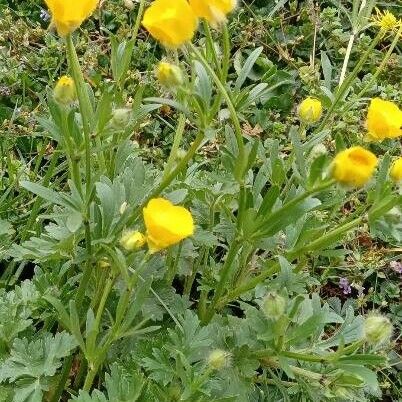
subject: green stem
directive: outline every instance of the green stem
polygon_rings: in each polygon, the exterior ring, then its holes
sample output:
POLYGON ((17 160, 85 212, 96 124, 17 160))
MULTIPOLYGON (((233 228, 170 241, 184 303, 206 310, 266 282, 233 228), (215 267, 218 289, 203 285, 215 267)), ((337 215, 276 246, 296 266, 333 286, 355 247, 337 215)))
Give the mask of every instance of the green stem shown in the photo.
POLYGON ((133 38, 136 39, 138 39, 137 38, 141 23, 144 12, 145 6, 145 0, 140 0, 139 5, 138 13, 137 14, 136 19, 133 30, 133 38))
POLYGON ((335 98, 331 106, 318 127, 314 131, 316 134, 322 131, 328 121, 332 116, 338 104, 342 99, 365 63, 380 40, 382 35, 380 31, 373 40, 363 55, 362 55, 354 69, 348 77, 347 77, 339 88, 335 96, 335 98))
POLYGON ((85 296, 86 290, 91 278, 92 270, 92 248, 91 241, 90 224, 87 219, 84 224, 85 226, 85 237, 87 256, 86 264, 83 275, 80 282, 78 290, 76 296, 75 301, 78 308, 81 308, 85 296))
POLYGON ((387 52, 379 67, 378 67, 376 71, 369 81, 364 87, 358 94, 355 98, 360 99, 372 85, 376 82, 377 78, 381 72, 382 72, 393 52, 395 48, 399 41, 402 34, 402 25, 401 25, 398 31, 387 52))
POLYGON ((86 191, 85 196, 86 198, 84 218, 85 226, 85 239, 87 255, 86 266, 76 296, 76 305, 80 308, 84 299, 86 290, 90 280, 92 272, 92 249, 90 223, 90 202, 92 194, 91 163, 91 140, 90 135, 91 125, 91 121, 93 117, 93 110, 86 87, 86 85, 75 48, 70 34, 66 37, 67 51, 67 56, 73 78, 75 83, 79 104, 83 126, 84 135, 85 157, 85 169, 86 191))
POLYGON ((355 227, 359 225, 363 222, 365 218, 363 215, 357 218, 340 226, 333 230, 325 234, 318 239, 306 245, 290 252, 286 254, 289 259, 293 259, 302 254, 319 250, 332 242, 336 241, 339 237, 341 235, 347 232, 355 227))
MULTIPOLYGON (((327 233, 318 239, 299 249, 289 251, 286 255, 287 258, 291 260, 302 254, 306 254, 306 253, 319 250, 321 246, 325 245, 337 239, 342 234, 347 232, 360 224, 365 218, 361 216, 327 233)), ((263 271, 259 274, 240 286, 239 286, 230 292, 217 303, 217 310, 221 309, 230 302, 244 293, 253 289, 269 277, 275 274, 279 271, 280 267, 279 263, 274 263, 273 265, 263 271)))
POLYGON ((216 51, 210 27, 207 21, 203 19, 202 24, 205 33, 206 41, 207 39, 207 44, 206 48, 209 52, 211 56, 212 61, 215 67, 218 71, 221 71, 221 67, 216 51))
POLYGON ((183 158, 177 165, 161 182, 145 199, 140 206, 131 217, 125 224, 129 226, 133 224, 137 220, 139 215, 142 211, 144 207, 149 201, 151 199, 156 197, 161 194, 164 189, 168 187, 175 178, 186 168, 188 163, 193 157, 202 143, 205 137, 205 133, 202 129, 197 135, 189 150, 183 158))
POLYGON ((177 126, 172 147, 168 160, 165 167, 164 173, 161 181, 165 180, 171 171, 177 157, 177 153, 183 136, 185 125, 186 118, 184 114, 180 114, 179 117, 177 126))
POLYGON ((91 140, 90 136, 91 126, 91 120, 93 116, 93 110, 86 87, 86 85, 75 48, 73 43, 71 34, 66 37, 67 51, 67 56, 73 78, 75 83, 79 104, 83 126, 85 152, 86 192, 87 204, 89 204, 91 184, 91 140))
POLYGON ((189 46, 196 57, 201 63, 207 71, 215 83, 219 92, 225 100, 228 108, 230 112, 231 118, 234 126, 234 130, 239 153, 237 163, 239 167, 238 174, 236 178, 239 182, 242 182, 244 177, 246 164, 247 164, 246 155, 241 126, 236 110, 230 95, 217 75, 208 62, 195 46, 191 43, 189 46))
POLYGON ((215 313, 217 302, 224 292, 227 281, 229 277, 231 272, 231 268, 233 264, 234 260, 238 253, 240 244, 237 240, 233 240, 231 244, 228 252, 223 266, 220 272, 220 279, 215 291, 214 295, 208 310, 207 311, 206 315, 203 319, 204 324, 207 324, 213 317, 215 313))
POLYGON ((70 374, 72 365, 74 359, 74 355, 69 355, 64 361, 60 379, 56 389, 50 401, 48 402, 59 402, 64 390, 70 374))

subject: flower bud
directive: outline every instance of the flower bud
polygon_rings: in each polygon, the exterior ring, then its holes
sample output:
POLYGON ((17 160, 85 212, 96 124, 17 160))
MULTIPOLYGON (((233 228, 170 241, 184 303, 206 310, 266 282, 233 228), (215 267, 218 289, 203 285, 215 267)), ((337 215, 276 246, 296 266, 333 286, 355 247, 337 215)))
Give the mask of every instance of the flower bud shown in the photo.
POLYGON ((121 205, 119 209, 119 213, 122 215, 123 215, 127 208, 128 204, 125 200, 121 205))
POLYGON ((300 104, 298 112, 300 120, 307 124, 311 124, 315 123, 319 121, 322 115, 323 110, 322 103, 317 99, 312 98, 308 97, 300 104))
POLYGON ((123 235, 120 240, 120 244, 125 250, 129 251, 133 251, 138 249, 144 246, 146 242, 146 238, 141 232, 137 231, 128 231, 123 234, 123 235))
POLYGON ((364 324, 364 331, 365 337, 367 342, 374 345, 381 344, 387 342, 390 338, 392 334, 393 328, 391 323, 387 317, 379 315, 371 315, 366 318, 364 324))
POLYGON ((102 259, 98 261, 98 264, 99 268, 106 269, 110 267, 110 260, 109 262, 108 258, 104 257, 102 259))
POLYGON ((187 152, 186 151, 182 149, 178 149, 176 155, 176 159, 177 161, 181 161, 187 154, 187 152))
POLYGON ((270 292, 264 297, 262 305, 262 310, 267 317, 274 320, 278 320, 285 312, 287 303, 286 299, 282 296, 274 292, 270 292))
POLYGON ((69 105, 76 100, 76 89, 74 81, 71 77, 65 75, 60 78, 56 84, 53 91, 53 96, 56 101, 60 104, 65 106, 69 105))
POLYGON ((111 125, 115 128, 119 128, 117 129, 123 128, 128 124, 130 120, 131 110, 129 109, 124 108, 120 108, 115 110, 114 111, 111 120, 111 125))
POLYGON ((208 357, 207 360, 208 365, 214 369, 217 370, 227 367, 230 365, 231 354, 228 352, 218 349, 216 349, 211 352, 208 357))
POLYGON ((402 157, 401 157, 395 161, 392 166, 390 170, 390 176, 392 180, 393 180, 397 183, 402 183, 402 157))
POLYGON ((173 89, 178 86, 182 85, 184 81, 183 76, 181 69, 177 66, 173 64, 166 62, 160 62, 157 67, 156 72, 156 77, 161 85, 165 86, 166 88, 173 89))
POLYGON ((130 11, 134 9, 134 2, 131 0, 123 0, 123 3, 126 9, 130 10, 130 11))

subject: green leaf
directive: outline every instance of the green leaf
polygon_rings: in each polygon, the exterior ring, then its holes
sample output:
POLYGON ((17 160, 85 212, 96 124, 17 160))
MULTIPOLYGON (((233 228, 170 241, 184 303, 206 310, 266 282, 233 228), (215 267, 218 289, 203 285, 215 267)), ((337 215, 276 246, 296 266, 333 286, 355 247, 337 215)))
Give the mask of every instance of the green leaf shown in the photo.
POLYGON ((37 340, 31 342, 27 339, 16 339, 13 344, 10 355, 0 366, 0 382, 14 383, 15 394, 12 402, 41 402, 43 393, 48 390, 48 382, 50 378, 54 376, 62 364, 62 358, 67 357, 76 346, 76 342, 72 336, 64 332, 54 335, 47 333, 37 340))
POLYGON ((261 53, 263 49, 263 47, 259 47, 253 51, 249 56, 246 61, 239 73, 235 85, 235 89, 239 90, 242 86, 248 77, 253 67, 261 53))

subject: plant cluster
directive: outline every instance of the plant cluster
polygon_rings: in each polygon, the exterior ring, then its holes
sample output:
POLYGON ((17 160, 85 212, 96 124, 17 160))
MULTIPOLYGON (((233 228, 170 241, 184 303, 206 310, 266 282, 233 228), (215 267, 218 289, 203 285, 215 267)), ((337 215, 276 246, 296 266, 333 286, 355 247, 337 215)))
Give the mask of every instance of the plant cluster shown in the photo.
MULTIPOLYGON (((277 12, 295 14, 297 2, 239 6, 232 0, 185 0, 123 1, 129 15, 109 12, 123 5, 113 2, 105 8, 98 0, 71 1, 45 0, 48 10, 44 21, 38 1, 29 5, 50 31, 32 25, 43 45, 34 66, 46 66, 47 78, 39 73, 30 79, 31 94, 23 105, 29 118, 15 112, 23 73, 3 68, 23 56, 14 56, 0 62, 9 92, 0 95, 6 99, 1 137, 0 254, 3 270, 0 297, 0 401, 24 402, 221 401, 364 401, 400 398, 400 289, 402 229, 402 159, 400 155, 402 112, 398 105, 401 93, 393 79, 377 84, 399 53, 402 25, 396 8, 379 10, 375 0, 339 3, 341 12, 326 4, 320 9, 306 3, 298 26, 295 21, 279 31, 277 12), (276 44, 277 62, 268 59, 266 45, 276 44), (310 65, 302 62, 312 38, 314 42, 310 65), (28 137, 29 149, 22 152, 17 138, 28 137), (98 39, 93 52, 82 36, 98 39), (346 34, 341 21, 346 15, 352 29, 346 34), (27 122, 34 116, 34 139, 27 122), (141 77, 140 64, 147 63, 147 74, 141 77), (343 53, 336 50, 339 43, 347 44, 343 53), (250 46, 248 34, 255 38, 256 46, 250 46), (146 61, 133 59, 147 53, 146 61), (89 30, 80 32, 85 21, 89 30), (266 39, 276 34, 281 40, 266 39)), ((12 27, 12 12, 25 10, 13 5, 0 23, 3 42, 12 43, 29 29, 23 19, 9 32, 4 27, 12 27)), ((0 52, 10 56, 15 49, 6 45, 0 52)))

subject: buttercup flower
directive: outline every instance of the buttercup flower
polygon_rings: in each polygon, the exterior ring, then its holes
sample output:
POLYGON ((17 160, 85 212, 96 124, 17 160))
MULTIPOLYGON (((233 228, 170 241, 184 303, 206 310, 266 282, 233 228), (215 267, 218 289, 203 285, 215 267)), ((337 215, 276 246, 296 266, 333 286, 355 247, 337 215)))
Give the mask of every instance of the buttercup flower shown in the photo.
POLYGON ((236 0, 189 0, 190 5, 194 11, 196 15, 200 18, 205 18, 208 22, 214 26, 216 26, 226 21, 226 16, 236 8, 236 0))
POLYGON ((374 24, 380 28, 383 33, 385 33, 395 31, 401 26, 402 21, 397 19, 394 14, 387 10, 383 12, 381 12, 377 7, 376 10, 376 15, 377 16, 373 17, 374 23, 374 24))
POLYGON ((76 30, 82 23, 85 20, 93 13, 98 4, 99 0, 45 0, 46 3, 52 15, 52 20, 60 36, 64 37, 76 30))
POLYGON ((367 121, 367 126, 369 139, 376 141, 380 141, 386 138, 395 138, 402 135, 402 112, 395 103, 389 101, 385 101, 379 98, 372 99, 368 110, 367 121))
POLYGON ((190 211, 183 207, 174 205, 168 200, 161 198, 151 199, 143 211, 144 220, 147 231, 147 241, 151 252, 155 252, 161 250, 178 243, 182 240, 190 236, 194 233, 194 223, 190 211))
POLYGON ((167 47, 176 48, 191 40, 193 37, 197 27, 197 18, 192 9, 186 0, 155 0, 145 12, 142 23, 151 35, 167 47))
POLYGON ((59 103, 63 105, 68 105, 75 101, 76 97, 76 90, 74 80, 69 76, 64 75, 60 78, 56 84, 53 91, 53 95, 55 100, 59 103))
POLYGON ((123 234, 123 235, 120 240, 120 243, 123 248, 128 251, 133 251, 138 249, 144 246, 146 242, 146 238, 141 232, 137 231, 128 231, 123 234))
POLYGON ((342 184, 355 187, 362 187, 370 180, 378 163, 377 157, 371 152, 359 146, 355 146, 340 152, 336 156, 333 162, 332 174, 335 179, 342 184))
POLYGON ((155 73, 158 80, 162 85, 168 88, 174 88, 183 84, 183 75, 181 69, 177 66, 173 64, 166 62, 160 62, 157 67, 155 73))
POLYGON ((396 182, 402 182, 402 157, 401 157, 395 161, 392 166, 390 170, 390 177, 396 182))
POLYGON ((312 98, 308 97, 300 104, 298 112, 300 119, 307 124, 311 124, 315 123, 320 120, 323 110, 322 103, 317 99, 312 98))

